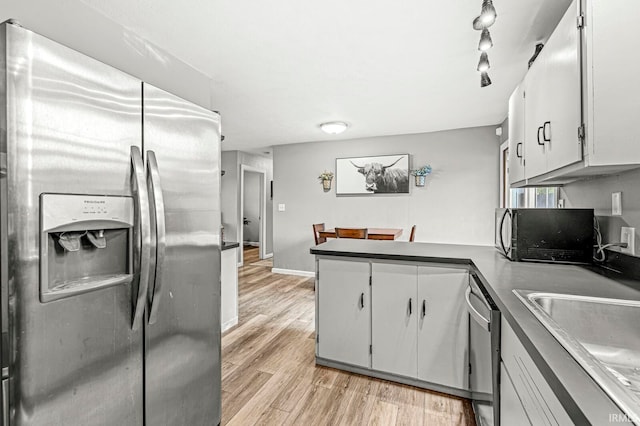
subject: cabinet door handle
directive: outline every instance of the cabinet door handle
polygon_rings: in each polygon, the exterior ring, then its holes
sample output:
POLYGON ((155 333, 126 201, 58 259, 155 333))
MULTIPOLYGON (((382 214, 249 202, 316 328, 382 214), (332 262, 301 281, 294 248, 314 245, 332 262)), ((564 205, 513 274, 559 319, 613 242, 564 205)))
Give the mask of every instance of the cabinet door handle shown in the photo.
POLYGON ((362 310, 364 307, 364 293, 361 293, 360 300, 360 306, 362 310))
POLYGON ((412 314, 412 298, 410 298, 409 301, 409 316, 413 315, 412 314))
POLYGON ((521 152, 520 148, 523 146, 523 143, 517 143, 516 148, 516 154, 517 158, 523 158, 521 152))
POLYGON ((546 121, 543 125, 543 141, 546 142, 551 142, 550 127, 551 123, 550 121, 546 121), (549 128, 549 134, 547 137, 547 125, 549 128))
POLYGON ((422 311, 421 315, 423 319, 426 315, 426 300, 423 300, 422 307, 422 311))
POLYGON ((543 129, 543 127, 541 125, 539 128, 538 126, 537 137, 537 141, 538 145, 544 146, 544 140, 542 143, 540 140, 540 133, 543 129))

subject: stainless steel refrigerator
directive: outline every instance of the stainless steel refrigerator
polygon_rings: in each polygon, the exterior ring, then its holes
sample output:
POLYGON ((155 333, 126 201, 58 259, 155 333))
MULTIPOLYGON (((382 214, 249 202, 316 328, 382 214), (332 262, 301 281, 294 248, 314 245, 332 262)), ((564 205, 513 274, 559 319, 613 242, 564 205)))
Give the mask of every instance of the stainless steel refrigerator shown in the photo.
POLYGON ((2 353, 2 417, 4 425, 217 425, 220 421, 220 116, 9 22, 0 26, 0 253, 2 353))

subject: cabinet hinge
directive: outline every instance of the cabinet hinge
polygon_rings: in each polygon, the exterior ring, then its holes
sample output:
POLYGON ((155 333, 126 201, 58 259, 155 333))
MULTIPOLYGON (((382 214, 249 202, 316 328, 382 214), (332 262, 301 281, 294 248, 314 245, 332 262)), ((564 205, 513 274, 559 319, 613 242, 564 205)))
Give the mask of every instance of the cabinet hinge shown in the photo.
POLYGON ((370 274, 369 280, 369 284, 371 287, 372 283, 372 277, 370 274))
POLYGON ((585 19, 584 14, 581 14, 577 16, 577 28, 579 29, 583 29, 585 25, 585 19))
POLYGON ((372 354, 372 345, 369 345, 369 354, 372 354))
POLYGON ((316 280, 319 281, 319 269, 316 273, 316 280))
POLYGON ((585 126, 583 122, 579 127, 578 125, 578 139, 580 144, 584 143, 585 139, 585 126))
POLYGON ((316 334, 316 342, 319 343, 319 334, 316 334))
POLYGON ((470 362, 468 366, 469 371, 469 375, 473 374, 472 373, 472 365, 470 362))

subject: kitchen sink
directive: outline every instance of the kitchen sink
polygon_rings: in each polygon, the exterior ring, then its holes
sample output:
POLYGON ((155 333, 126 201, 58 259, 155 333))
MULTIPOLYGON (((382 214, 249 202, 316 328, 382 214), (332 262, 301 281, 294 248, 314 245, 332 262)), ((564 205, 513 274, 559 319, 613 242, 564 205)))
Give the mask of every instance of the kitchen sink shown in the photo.
POLYGON ((630 418, 640 419, 640 334, 638 327, 640 323, 640 301, 625 300, 519 290, 512 290, 516 295, 571 355, 630 418))

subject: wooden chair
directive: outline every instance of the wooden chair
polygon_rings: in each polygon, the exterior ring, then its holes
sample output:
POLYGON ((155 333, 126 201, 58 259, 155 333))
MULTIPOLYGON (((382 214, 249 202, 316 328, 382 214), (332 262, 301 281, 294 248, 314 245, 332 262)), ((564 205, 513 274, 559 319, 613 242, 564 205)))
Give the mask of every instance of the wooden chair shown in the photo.
POLYGON ((411 229, 409 240, 409 242, 414 242, 415 237, 416 225, 413 225, 411 229))
POLYGON ((336 226, 335 230, 337 239, 338 238, 364 239, 367 239, 368 233, 367 228, 337 228, 336 226))
POLYGON ((325 226, 324 222, 319 224, 315 224, 313 225, 313 229, 315 244, 318 245, 327 241, 325 237, 321 237, 319 236, 319 232, 325 230, 325 226))

